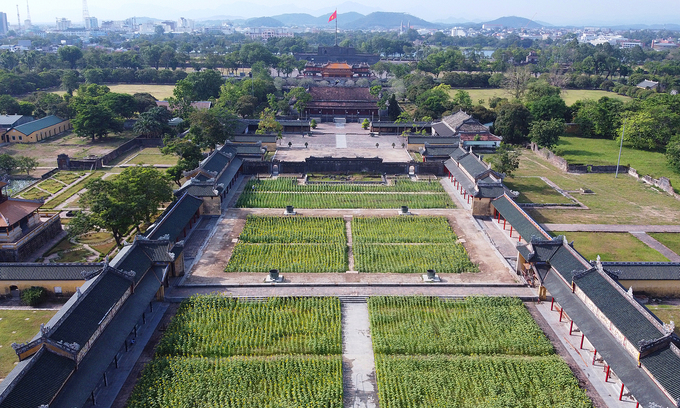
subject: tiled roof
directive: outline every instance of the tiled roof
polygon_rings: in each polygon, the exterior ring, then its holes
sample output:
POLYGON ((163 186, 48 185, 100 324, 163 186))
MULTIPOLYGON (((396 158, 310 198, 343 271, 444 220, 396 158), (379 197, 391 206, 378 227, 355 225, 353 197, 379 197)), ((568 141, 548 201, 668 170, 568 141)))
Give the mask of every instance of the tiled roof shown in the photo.
POLYGON ((77 342, 82 348, 99 326, 99 324, 114 304, 119 301, 124 293, 132 285, 131 281, 108 269, 99 276, 98 281, 88 288, 87 294, 81 294, 82 300, 72 308, 71 312, 49 336, 52 340, 70 343, 77 342))
POLYGON ((501 196, 506 193, 506 191, 502 184, 498 183, 500 184, 494 186, 480 185, 478 187, 478 193, 474 196, 482 198, 496 198, 501 196))
POLYGON ((613 272, 618 272, 618 280, 680 280, 680 263, 670 262, 602 262, 603 267, 607 270, 613 272))
POLYGON ((241 167, 243 160, 237 157, 232 161, 224 172, 219 176, 218 183, 224 185, 222 186, 227 186, 233 179, 241 167))
POLYGON ((527 214, 511 199, 507 195, 503 195, 492 201, 494 208, 501 213, 501 214, 525 240, 529 240, 534 236, 540 238, 549 238, 550 236, 527 214))
POLYGON ((200 198, 194 197, 186 193, 170 206, 159 219, 159 223, 151 227, 151 232, 147 236, 151 239, 158 239, 165 235, 169 235, 170 242, 174 242, 179 236, 184 228, 200 207, 203 202, 200 198))
POLYGON ((159 262, 163 263, 164 262, 168 263, 174 261, 174 257, 169 253, 169 241, 154 241, 138 240, 137 242, 144 253, 150 260, 150 261, 155 263, 159 262))
POLYGON ((669 346, 641 358, 642 365, 652 374, 666 391, 669 394, 677 401, 680 401, 680 355, 673 350, 673 346, 669 346))
POLYGON ((423 153, 424 156, 433 156, 450 157, 450 154, 459 146, 455 145, 434 145, 426 144, 425 149, 423 153))
MULTIPOLYGON (((175 195, 182 196, 185 192, 196 197, 214 197, 220 194, 216 191, 213 182, 200 182, 200 184, 195 183, 183 185, 181 188, 175 191, 175 195)), ((196 180, 194 177, 190 180, 196 180)))
POLYGON ((489 129, 477 120, 473 118, 469 118, 462 123, 456 130, 461 133, 488 133, 489 129))
POLYGON ((588 262, 580 256, 576 251, 563 245, 555 253, 550 259, 549 261, 552 267, 557 270, 560 275, 564 278, 566 282, 571 282, 573 277, 573 272, 580 271, 590 270, 588 262))
POLYGON ((428 143, 432 145, 440 144, 447 145, 454 145, 459 143, 459 137, 445 137, 425 135, 408 135, 408 144, 423 144, 428 143))
POLYGON ((225 153, 220 150, 215 150, 209 157, 202 161, 199 167, 204 170, 218 173, 222 171, 227 165, 231 159, 225 153))
POLYGON ((467 154, 459 159, 458 161, 463 168, 475 179, 480 175, 488 171, 489 169, 476 155, 472 154, 467 154))
POLYGON ((18 380, 13 381, 13 388, 5 395, 0 395, 0 408, 36 408, 42 405, 48 405, 75 368, 75 361, 56 354, 44 347, 34 355, 28 363, 31 367, 27 367, 18 380))
POLYGON ((46 128, 63 122, 65 121, 55 116, 51 115, 43 118, 20 125, 13 129, 26 135, 30 135, 32 133, 46 128))
POLYGON ((445 137, 450 137, 454 136, 455 132, 444 123, 443 122, 433 123, 432 127, 438 136, 445 137))
POLYGON ((309 92, 312 97, 312 102, 325 101, 371 101, 374 105, 377 101, 377 98, 371 94, 369 88, 353 87, 311 87, 309 92))
POLYGON ((483 133, 461 133, 459 134, 462 141, 470 142, 473 141, 502 141, 501 137, 494 135, 487 131, 483 133))
POLYGON ((85 263, 81 264, 69 263, 61 263, 57 264, 51 263, 0 263, 0 280, 85 280, 81 273, 82 271, 89 272, 96 271, 102 268, 104 264, 98 263, 85 263))
POLYGON ((446 124, 448 127, 454 131, 457 131, 457 128, 461 125, 467 120, 471 118, 471 116, 461 110, 461 111, 455 113, 446 117, 442 118, 442 122, 446 124))
POLYGON ((9 198, 0 204, 0 227, 6 227, 15 224, 28 215, 40 208, 43 204, 41 201, 9 198))
POLYGON ((657 339, 665 335, 638 309, 643 307, 638 304, 636 308, 637 301, 613 287, 616 283, 612 283, 593 267, 589 272, 574 276, 573 280, 576 284, 595 305, 632 344, 637 346, 639 341, 657 339))

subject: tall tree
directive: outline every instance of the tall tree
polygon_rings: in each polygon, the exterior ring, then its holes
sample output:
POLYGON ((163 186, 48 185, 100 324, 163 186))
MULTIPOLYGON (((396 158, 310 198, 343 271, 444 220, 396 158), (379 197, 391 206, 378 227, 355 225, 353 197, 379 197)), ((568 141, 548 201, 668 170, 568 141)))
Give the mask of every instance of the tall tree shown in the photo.
POLYGON ((527 108, 522 103, 504 103, 498 110, 497 116, 494 123, 493 132, 503 137, 505 143, 512 144, 520 144, 526 142, 529 131, 529 126, 531 114, 527 108))
POLYGON ((516 99, 521 99, 526 91, 531 75, 530 67, 526 66, 516 66, 511 66, 505 74, 505 78, 503 82, 503 87, 516 99))
POLYGON ((495 171, 502 173, 511 178, 513 172, 518 169, 519 166, 521 153, 510 145, 502 143, 496 150, 496 154, 492 156, 490 161, 495 171))
POLYGON ((83 56, 82 50, 80 48, 73 46, 63 46, 58 49, 58 55, 61 60, 69 64, 71 70, 74 70, 76 66, 78 60, 80 60, 83 56))
POLYGON ((564 120, 553 119, 552 120, 546 121, 541 120, 535 121, 531 124, 531 129, 529 133, 529 137, 533 142, 542 147, 550 149, 558 144, 560 136, 564 133, 564 120))
POLYGON ((113 111, 106 106, 98 105, 85 105, 78 108, 75 116, 71 121, 74 131, 78 136, 85 137, 91 137, 94 143, 96 137, 102 138, 107 136, 110 132, 121 132, 123 129, 123 121, 117 118, 113 111))

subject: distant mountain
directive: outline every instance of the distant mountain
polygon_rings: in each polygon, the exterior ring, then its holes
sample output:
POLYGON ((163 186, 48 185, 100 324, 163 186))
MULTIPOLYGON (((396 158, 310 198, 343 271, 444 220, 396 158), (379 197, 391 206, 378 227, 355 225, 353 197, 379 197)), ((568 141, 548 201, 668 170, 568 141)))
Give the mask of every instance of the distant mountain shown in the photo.
POLYGON ((251 27, 283 27, 284 23, 276 19, 269 17, 259 17, 257 18, 253 18, 246 20, 245 25, 251 27))
POLYGON ((514 16, 510 16, 506 17, 502 17, 492 21, 485 22, 482 24, 496 25, 500 25, 504 27, 513 28, 541 28, 542 25, 531 20, 526 18, 514 16))
POLYGON ((410 23, 411 27, 418 29, 419 28, 440 28, 439 24, 432 23, 406 13, 384 12, 375 12, 356 20, 348 24, 341 24, 342 28, 347 29, 363 30, 378 29, 398 29, 403 22, 405 27, 410 23))
MULTIPOLYGON (((315 17, 309 14, 303 13, 291 13, 287 14, 283 14, 271 17, 281 22, 286 26, 318 27, 323 27, 329 23, 328 20, 330 13, 315 17)), ((356 12, 349 12, 347 13, 340 13, 338 16, 338 22, 341 24, 347 24, 362 18, 366 16, 356 12)))

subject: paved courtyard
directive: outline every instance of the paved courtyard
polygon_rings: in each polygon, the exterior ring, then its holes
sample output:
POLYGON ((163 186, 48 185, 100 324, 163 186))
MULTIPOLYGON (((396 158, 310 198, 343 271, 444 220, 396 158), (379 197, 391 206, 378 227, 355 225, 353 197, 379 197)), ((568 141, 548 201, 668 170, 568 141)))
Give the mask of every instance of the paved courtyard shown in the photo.
POLYGON ((279 147, 274 158, 284 161, 303 161, 309 156, 322 157, 328 156, 337 157, 379 157, 388 162, 410 162, 411 158, 406 150, 402 145, 406 143, 405 138, 399 135, 391 135, 371 136, 369 131, 363 129, 359 123, 336 124, 332 123, 322 123, 313 131, 311 136, 305 136, 298 134, 286 134, 279 142, 279 147), (287 147, 290 142, 292 147, 287 147), (305 148, 305 143, 309 144, 305 148))

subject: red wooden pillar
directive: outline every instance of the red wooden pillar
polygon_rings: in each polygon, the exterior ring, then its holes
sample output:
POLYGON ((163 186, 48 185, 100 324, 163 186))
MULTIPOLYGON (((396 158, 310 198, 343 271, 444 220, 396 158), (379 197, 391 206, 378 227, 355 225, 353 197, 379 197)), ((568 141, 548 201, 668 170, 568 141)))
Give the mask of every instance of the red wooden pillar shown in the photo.
POLYGON ((505 230, 506 228, 506 219, 502 220, 504 221, 503 229, 505 230))
POLYGON ((594 348, 594 352, 592 364, 594 365, 595 363, 596 358, 597 354, 597 350, 595 349, 594 348))
POLYGON ((512 237, 513 229, 512 225, 511 224, 510 233, 510 237, 512 237))
POLYGON ((570 335, 572 335, 573 327, 573 319, 570 324, 569 336, 570 335))
POLYGON ((610 374, 610 367, 611 366, 607 365, 606 370, 605 382, 607 382, 609 378, 610 374))
POLYGON ((561 307, 560 312, 559 322, 561 322, 563 317, 563 307, 562 309, 561 307))
POLYGON ((624 393, 624 389, 625 385, 622 383, 619 399, 619 401, 622 401, 623 393, 624 393))
POLYGON ((580 345, 580 349, 583 349, 584 338, 585 336, 582 332, 582 337, 580 345))
POLYGON ((468 195, 467 198, 467 203, 470 204, 470 195, 468 195))
POLYGON ((551 300, 551 311, 553 310, 554 302, 554 296, 551 300))

